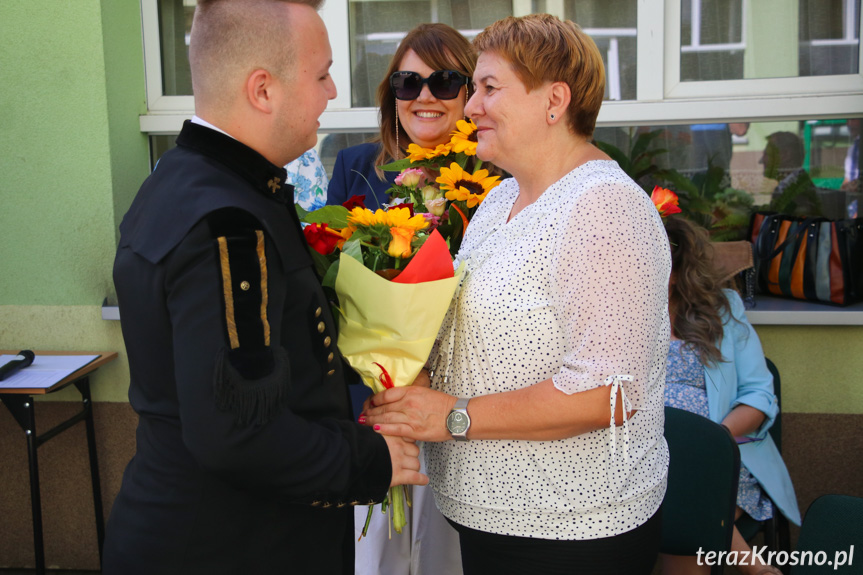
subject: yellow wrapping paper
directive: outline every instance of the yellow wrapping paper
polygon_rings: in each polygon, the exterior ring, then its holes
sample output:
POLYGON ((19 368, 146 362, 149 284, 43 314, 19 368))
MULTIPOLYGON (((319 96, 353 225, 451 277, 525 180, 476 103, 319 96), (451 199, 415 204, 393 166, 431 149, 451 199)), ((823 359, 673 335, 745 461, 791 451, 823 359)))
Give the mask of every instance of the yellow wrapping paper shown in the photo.
POLYGON ((351 366, 359 373, 364 383, 377 393, 385 389, 380 380, 382 371, 375 363, 384 367, 391 377, 395 386, 406 386, 412 383, 426 363, 443 320, 462 275, 463 266, 450 278, 414 284, 402 284, 389 281, 368 269, 353 257, 342 253, 335 287, 340 306, 338 347, 351 366))

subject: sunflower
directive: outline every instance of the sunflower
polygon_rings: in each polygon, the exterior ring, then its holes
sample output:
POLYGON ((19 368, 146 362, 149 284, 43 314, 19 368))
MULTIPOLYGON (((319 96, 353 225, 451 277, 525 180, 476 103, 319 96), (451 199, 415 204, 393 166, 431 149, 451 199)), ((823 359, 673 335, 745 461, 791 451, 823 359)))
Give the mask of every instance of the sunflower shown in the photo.
POLYGON ((383 210, 378 209, 376 213, 367 208, 355 207, 348 213, 348 221, 351 227, 366 226, 371 226, 381 222, 377 218, 378 213, 383 214, 383 210))
POLYGON ((392 208, 384 213, 387 221, 379 223, 385 223, 392 228, 396 228, 409 229, 415 231, 419 231, 429 226, 428 222, 425 217, 419 214, 411 216, 409 208, 392 208))
POLYGON ((445 156, 449 154, 451 150, 451 142, 440 144, 434 149, 424 148, 416 144, 410 143, 407 150, 409 159, 412 163, 424 160, 432 159, 441 156, 445 156))
POLYGON ((371 227, 377 225, 410 229, 417 231, 426 228, 428 224, 424 217, 420 215, 411 216, 409 208, 392 208, 386 211, 379 209, 374 212, 365 208, 355 208, 348 214, 348 221, 350 226, 354 228, 361 227, 371 227))
POLYGON ((429 154, 433 153, 433 151, 422 147, 416 144, 410 143, 407 150, 408 156, 411 162, 415 162, 423 160, 427 158, 429 154))
POLYGON ((473 174, 464 171, 455 161, 449 168, 442 167, 440 171, 441 175, 435 181, 441 185, 441 189, 445 191, 445 197, 452 201, 466 201, 469 209, 482 202, 490 190, 498 184, 499 176, 489 176, 488 170, 482 169, 473 174))
POLYGON ((452 137, 450 143, 452 151, 456 153, 463 153, 468 156, 476 155, 477 141, 477 127, 472 120, 465 121, 459 119, 456 124, 457 130, 452 133, 452 137))

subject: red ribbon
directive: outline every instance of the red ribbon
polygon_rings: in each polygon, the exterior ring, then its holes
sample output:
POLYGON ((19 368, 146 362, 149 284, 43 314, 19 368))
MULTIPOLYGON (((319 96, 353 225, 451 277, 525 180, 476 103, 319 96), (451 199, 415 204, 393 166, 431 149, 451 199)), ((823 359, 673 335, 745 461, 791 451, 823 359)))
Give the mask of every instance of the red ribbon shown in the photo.
POLYGON ((394 386, 392 379, 390 375, 385 368, 376 362, 372 363, 377 366, 382 370, 382 374, 379 376, 379 380, 383 386, 387 389, 393 388, 394 386))

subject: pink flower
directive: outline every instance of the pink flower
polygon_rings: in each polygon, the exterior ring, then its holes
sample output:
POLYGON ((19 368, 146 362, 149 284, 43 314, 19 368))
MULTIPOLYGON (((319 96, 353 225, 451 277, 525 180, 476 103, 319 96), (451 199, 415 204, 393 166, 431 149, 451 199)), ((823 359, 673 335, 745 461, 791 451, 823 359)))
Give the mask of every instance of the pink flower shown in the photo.
POLYGON ((407 168, 400 173, 395 179, 395 184, 399 186, 404 186, 413 189, 417 188, 424 179, 424 174, 422 170, 417 168, 407 168))
POLYGON ((441 218, 431 213, 423 213, 419 215, 422 215, 429 224, 430 228, 435 228, 440 224, 441 218))

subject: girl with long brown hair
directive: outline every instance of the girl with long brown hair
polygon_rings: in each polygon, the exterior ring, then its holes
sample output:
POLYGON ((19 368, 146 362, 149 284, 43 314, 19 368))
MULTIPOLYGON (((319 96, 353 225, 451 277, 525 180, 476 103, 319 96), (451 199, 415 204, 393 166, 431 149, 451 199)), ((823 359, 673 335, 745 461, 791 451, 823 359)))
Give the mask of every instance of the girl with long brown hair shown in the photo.
MULTIPOLYGON (((669 311, 672 333, 666 368, 665 404, 699 414, 725 426, 740 442, 741 464, 737 503, 737 518, 745 512, 757 520, 769 519, 778 510, 795 524, 800 524, 800 516, 790 478, 778 450, 767 432, 773 423, 779 409, 773 388, 773 378, 767 367, 759 339, 746 317, 742 300, 735 291, 723 288, 713 266, 713 249, 706 231, 682 218, 669 217, 665 222, 672 253, 672 269, 669 287, 669 311)), ((662 558, 664 575, 709 572, 709 566, 697 564, 696 557, 666 556, 662 558)), ((763 563, 756 556, 745 564, 738 564, 738 569, 747 575, 779 574, 777 569, 763 563)), ((740 552, 752 551, 735 526, 730 550, 740 552)))

